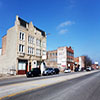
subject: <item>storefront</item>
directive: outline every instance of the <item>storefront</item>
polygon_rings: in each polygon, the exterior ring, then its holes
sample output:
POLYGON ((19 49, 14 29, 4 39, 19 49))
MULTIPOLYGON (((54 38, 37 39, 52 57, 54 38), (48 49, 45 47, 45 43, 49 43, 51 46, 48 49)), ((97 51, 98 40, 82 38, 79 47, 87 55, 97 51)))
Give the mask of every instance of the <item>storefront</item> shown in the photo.
MULTIPOLYGON (((18 74, 26 74, 28 70, 28 60, 22 60, 18 59, 18 74)), ((31 65, 30 64, 30 66, 31 66, 31 65)))

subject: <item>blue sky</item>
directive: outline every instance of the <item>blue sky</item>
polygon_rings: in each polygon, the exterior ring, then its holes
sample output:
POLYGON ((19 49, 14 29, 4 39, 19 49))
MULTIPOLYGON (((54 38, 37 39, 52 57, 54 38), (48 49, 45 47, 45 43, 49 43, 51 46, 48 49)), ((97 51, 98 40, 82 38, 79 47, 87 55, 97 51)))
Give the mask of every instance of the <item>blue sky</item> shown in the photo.
POLYGON ((7 29, 8 29, 14 25, 14 23, 16 15, 18 15, 22 18, 29 22, 32 21, 34 25, 46 31, 46 33, 50 33, 51 34, 47 36, 47 50, 53 50, 58 48, 56 47, 67 46, 72 46, 75 52, 75 57, 83 55, 87 55, 92 59, 98 61, 100 61, 100 46, 99 42, 100 36, 100 0, 8 0, 0 0, 0 48, 1 46, 1 40, 2 36, 6 34, 7 29))

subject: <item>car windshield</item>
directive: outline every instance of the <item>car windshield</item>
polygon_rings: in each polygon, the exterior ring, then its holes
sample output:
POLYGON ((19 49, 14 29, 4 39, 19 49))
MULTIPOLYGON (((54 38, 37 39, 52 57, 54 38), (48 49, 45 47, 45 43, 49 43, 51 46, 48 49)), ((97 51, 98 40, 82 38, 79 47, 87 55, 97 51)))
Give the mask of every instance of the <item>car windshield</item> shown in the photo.
POLYGON ((49 70, 49 68, 46 68, 46 70, 49 70))
POLYGON ((71 70, 68 68, 64 69, 67 70, 71 70))

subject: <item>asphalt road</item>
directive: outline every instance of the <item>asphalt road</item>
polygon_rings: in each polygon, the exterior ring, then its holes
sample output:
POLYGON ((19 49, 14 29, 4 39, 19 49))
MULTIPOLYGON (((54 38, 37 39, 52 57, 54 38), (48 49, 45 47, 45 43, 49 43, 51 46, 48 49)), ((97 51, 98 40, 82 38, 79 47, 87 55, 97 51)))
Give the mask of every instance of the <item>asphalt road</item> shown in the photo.
POLYGON ((59 83, 45 87, 34 90, 20 94, 13 96, 12 96, 8 98, 3 99, 6 100, 100 100, 100 71, 96 73, 94 73, 80 77, 70 80, 69 80, 59 83))
MULTIPOLYGON (((50 78, 55 77, 65 76, 68 75, 80 73, 78 72, 72 72, 70 73, 62 73, 54 75, 45 76, 41 76, 28 78, 26 76, 20 77, 11 78, 5 79, 1 79, 0 82, 0 86, 4 86, 12 84, 20 83, 30 81, 38 80, 50 78)), ((83 73, 83 72, 79 72, 81 73, 83 73)))

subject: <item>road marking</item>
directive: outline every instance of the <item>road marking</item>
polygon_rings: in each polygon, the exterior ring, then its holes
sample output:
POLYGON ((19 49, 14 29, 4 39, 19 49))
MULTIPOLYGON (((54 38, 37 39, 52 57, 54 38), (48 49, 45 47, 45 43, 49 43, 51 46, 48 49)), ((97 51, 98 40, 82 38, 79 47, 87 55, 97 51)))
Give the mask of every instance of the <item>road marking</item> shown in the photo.
POLYGON ((34 90, 47 86, 46 84, 43 84, 38 87, 35 87, 30 89, 24 90, 20 92, 14 93, 6 96, 0 97, 0 100, 4 99, 5 98, 14 96, 20 94, 30 91, 34 90))
POLYGON ((0 100, 1 100, 7 97, 8 96, 2 96, 4 97, 0 97, 0 100))
POLYGON ((48 86, 57 84, 58 83, 63 82, 68 80, 70 79, 65 79, 65 80, 54 82, 56 83, 44 84, 38 86, 40 87, 35 87, 30 89, 24 90, 20 92, 18 92, 5 96, 1 97, 0 100, 1 100, 8 97, 12 97, 16 95, 20 94, 34 90, 48 86))

